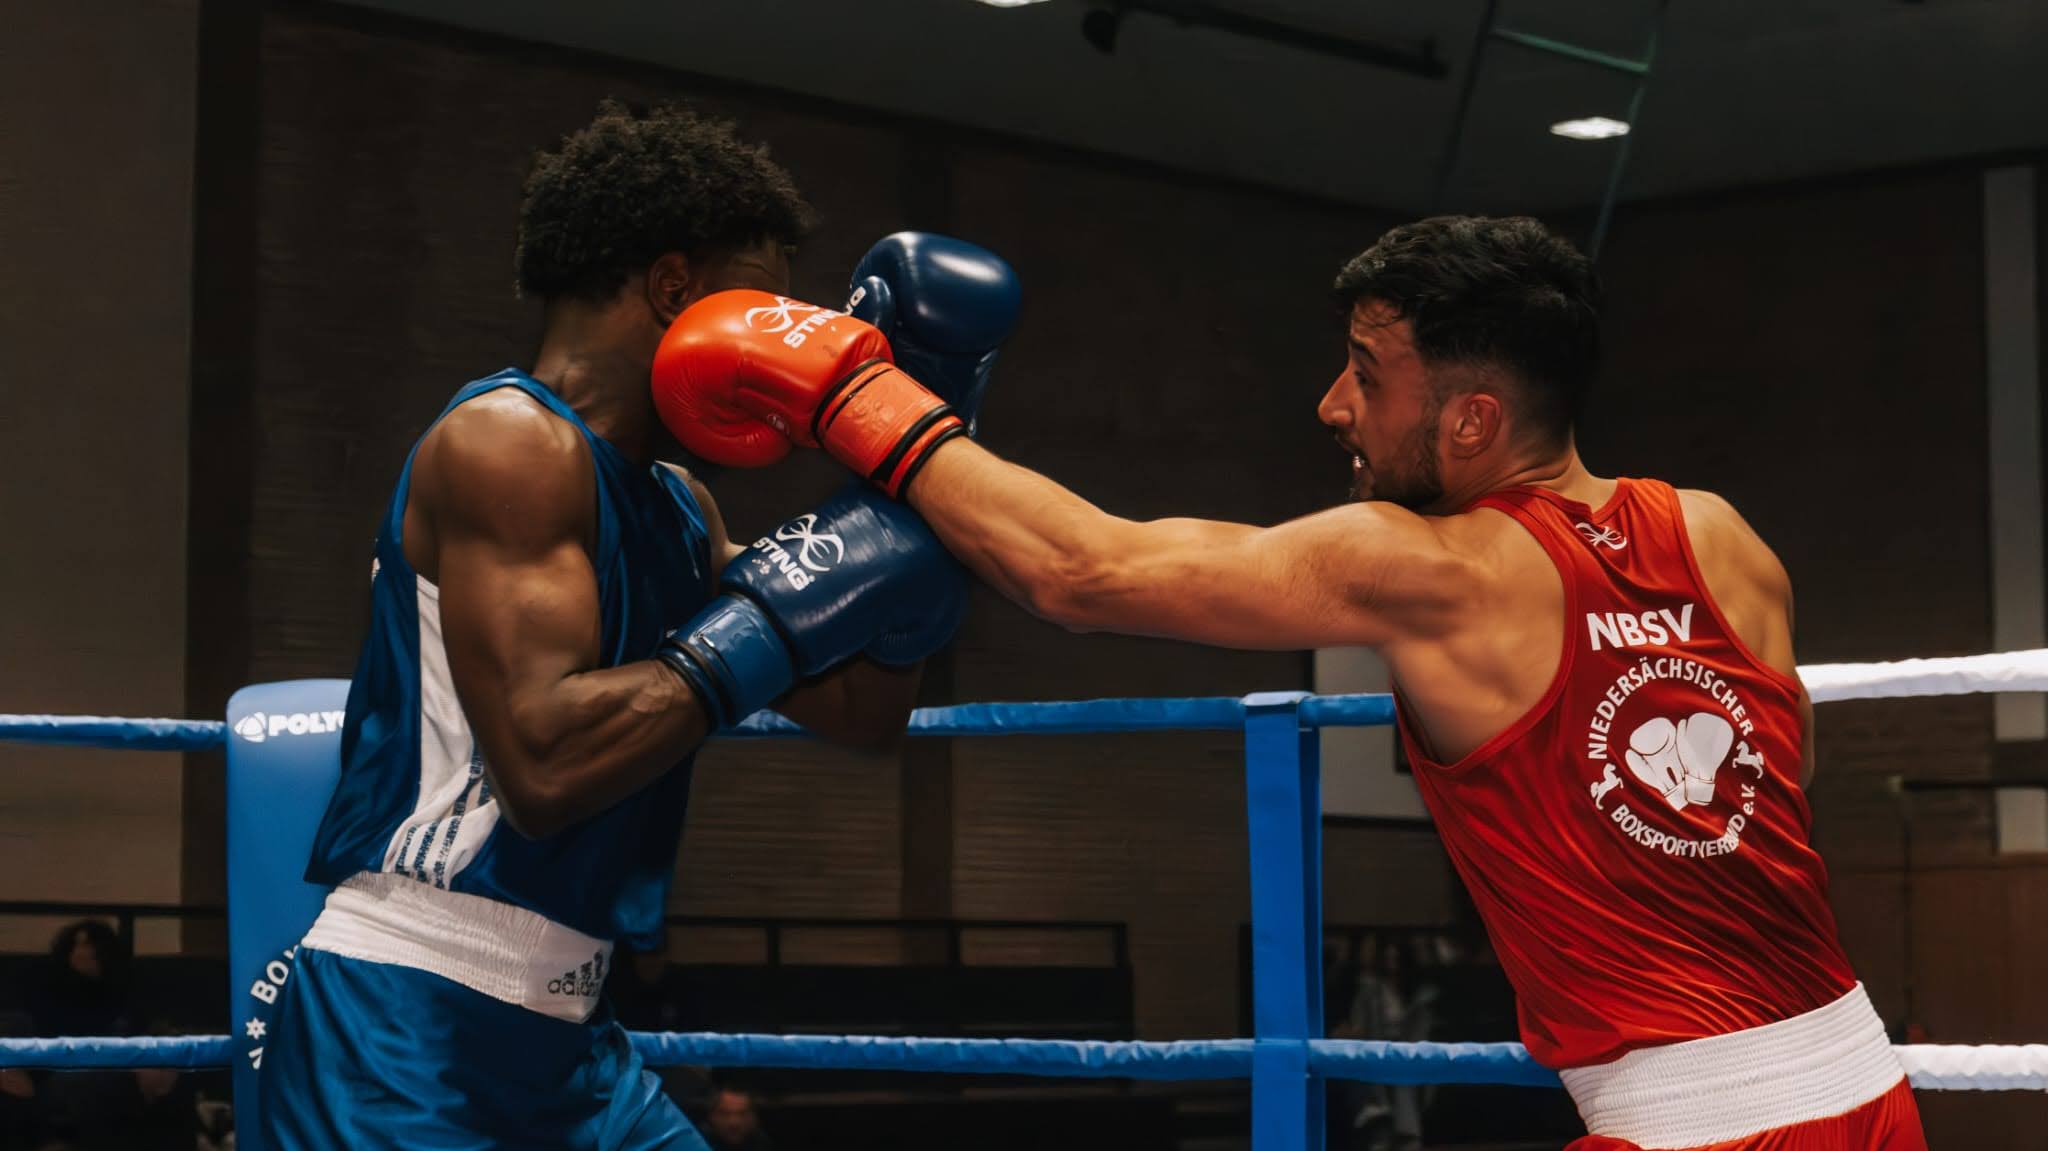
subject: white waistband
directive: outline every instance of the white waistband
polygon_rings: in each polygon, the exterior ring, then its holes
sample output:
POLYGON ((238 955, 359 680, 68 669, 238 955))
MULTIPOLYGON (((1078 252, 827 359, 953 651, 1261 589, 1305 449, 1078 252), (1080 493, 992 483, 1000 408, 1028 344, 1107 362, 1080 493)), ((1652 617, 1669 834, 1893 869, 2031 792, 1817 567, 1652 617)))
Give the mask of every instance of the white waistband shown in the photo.
POLYGON ((363 872, 332 891, 302 946, 361 960, 405 966, 438 975, 493 998, 573 1023, 587 1020, 596 1007, 609 966, 612 944, 575 931, 526 909, 474 895, 453 892, 396 874, 363 872))
POLYGON ((1905 1073, 1860 982, 1835 1002, 1792 1018, 1730 1034, 1636 1050, 1606 1064, 1559 1071, 1590 1133, 1626 1140, 1643 1148, 1674 1149, 1694 1148, 1846 1113, 1884 1094, 1899 1082, 1905 1073))

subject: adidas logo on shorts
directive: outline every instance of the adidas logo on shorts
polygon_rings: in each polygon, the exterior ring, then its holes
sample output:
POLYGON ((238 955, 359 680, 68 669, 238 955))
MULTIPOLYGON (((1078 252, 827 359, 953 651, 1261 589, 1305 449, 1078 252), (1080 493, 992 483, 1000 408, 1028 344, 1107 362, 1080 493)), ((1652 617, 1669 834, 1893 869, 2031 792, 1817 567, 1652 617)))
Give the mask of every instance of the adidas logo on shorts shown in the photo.
POLYGON ((606 953, 599 951, 593 955, 593 959, 582 964, 579 968, 564 972, 560 977, 549 981, 547 989, 550 994, 584 998, 594 997, 601 991, 607 972, 606 953))

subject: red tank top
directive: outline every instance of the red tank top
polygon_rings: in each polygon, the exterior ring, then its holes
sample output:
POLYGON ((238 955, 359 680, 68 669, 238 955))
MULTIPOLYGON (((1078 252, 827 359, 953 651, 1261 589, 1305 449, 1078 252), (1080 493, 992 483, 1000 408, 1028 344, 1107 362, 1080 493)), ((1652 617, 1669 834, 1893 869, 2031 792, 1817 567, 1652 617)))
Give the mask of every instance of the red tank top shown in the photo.
POLYGON ((1723 1034, 1783 1019, 1833 1002, 1855 984, 1827 901, 1825 866, 1809 842, 1810 812, 1798 781, 1802 754, 1797 682, 1757 660, 1737 638, 1707 593, 1686 535, 1676 491, 1662 482, 1623 479, 1608 504, 1597 511, 1548 491, 1523 487, 1490 494, 1473 504, 1509 514, 1539 540, 1564 579, 1565 645, 1553 684, 1529 714, 1461 760, 1445 766, 1430 759, 1404 706, 1400 735, 1449 855, 1476 903, 1517 997, 1522 1038, 1536 1059, 1555 1068, 1603 1063, 1636 1048, 1723 1034))

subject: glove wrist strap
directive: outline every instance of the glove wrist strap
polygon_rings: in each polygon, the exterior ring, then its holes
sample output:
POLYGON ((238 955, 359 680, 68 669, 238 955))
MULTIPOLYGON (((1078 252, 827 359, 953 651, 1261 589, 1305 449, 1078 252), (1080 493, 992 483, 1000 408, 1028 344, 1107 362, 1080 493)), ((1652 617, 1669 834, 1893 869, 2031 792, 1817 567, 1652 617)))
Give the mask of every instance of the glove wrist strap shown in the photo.
POLYGON ((698 695, 708 715, 719 729, 728 728, 768 705, 795 684, 795 673, 787 644, 762 610, 750 601, 729 594, 713 601, 685 628, 671 632, 658 649, 655 656, 673 668, 698 695))
POLYGON ((895 497, 940 443, 965 432, 965 425, 946 403, 888 361, 874 360, 860 366, 826 396, 813 421, 814 438, 836 458, 882 488, 888 494, 895 497))

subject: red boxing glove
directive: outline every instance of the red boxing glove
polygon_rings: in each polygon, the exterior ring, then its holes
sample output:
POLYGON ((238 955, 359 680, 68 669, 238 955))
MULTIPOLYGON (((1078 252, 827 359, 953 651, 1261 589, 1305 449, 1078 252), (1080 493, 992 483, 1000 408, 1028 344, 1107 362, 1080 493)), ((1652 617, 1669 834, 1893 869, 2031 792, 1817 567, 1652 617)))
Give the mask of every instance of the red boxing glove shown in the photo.
POLYGON ((791 445, 817 446, 895 496, 940 443, 966 431, 963 423, 942 400, 893 365, 888 341, 872 326, 843 314, 755 290, 732 290, 705 297, 676 317, 658 348, 652 372, 653 398, 660 417, 687 449, 709 461, 728 466, 762 466, 784 456, 791 445))

